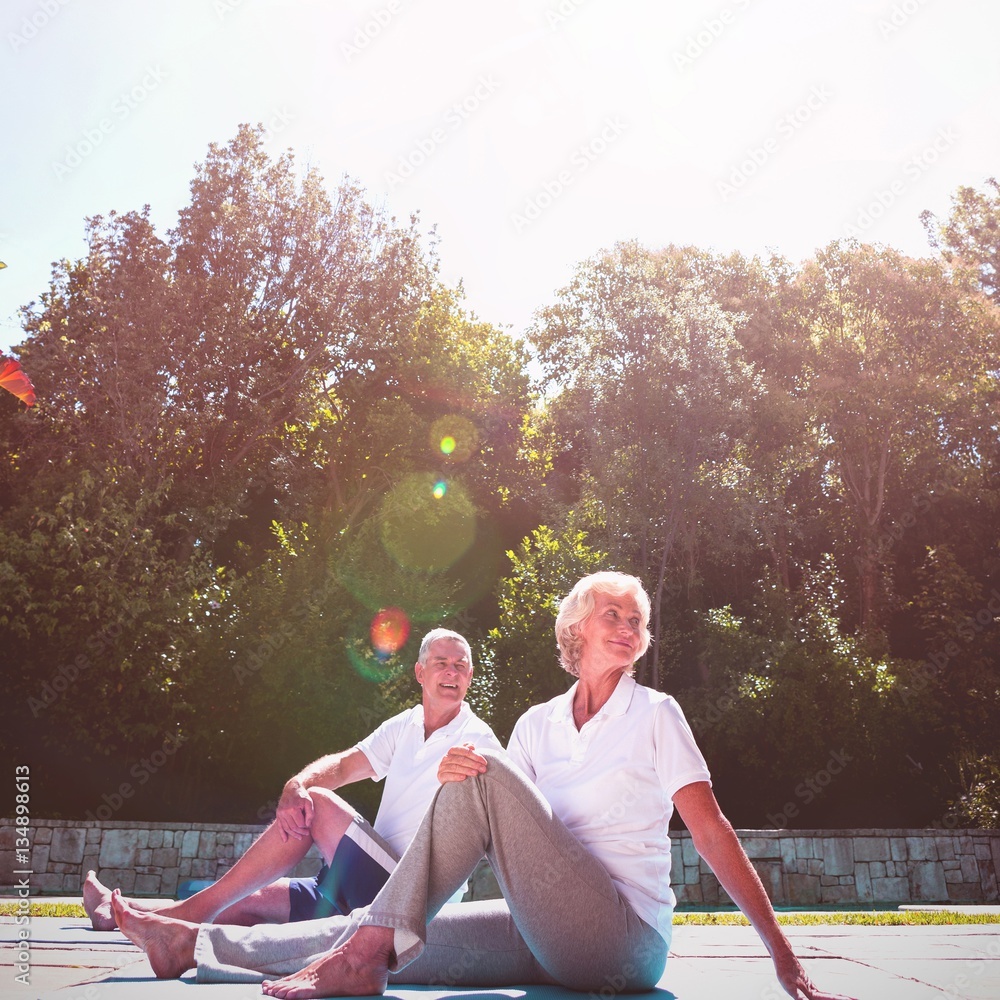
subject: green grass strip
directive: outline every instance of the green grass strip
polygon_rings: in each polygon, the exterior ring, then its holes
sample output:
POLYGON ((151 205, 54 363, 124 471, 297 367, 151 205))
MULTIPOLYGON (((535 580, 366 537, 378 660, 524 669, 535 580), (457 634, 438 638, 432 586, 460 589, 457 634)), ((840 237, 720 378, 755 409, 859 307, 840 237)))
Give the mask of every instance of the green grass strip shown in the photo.
MULTIPOLYGON (((779 924, 789 926, 812 926, 816 925, 901 926, 950 925, 965 924, 1000 924, 1000 913, 972 913, 956 911, 908 911, 872 911, 778 912, 777 919, 779 924)), ((673 925, 704 926, 749 926, 749 922, 743 914, 738 912, 674 913, 673 925)))
MULTIPOLYGON (((29 909, 29 917, 87 917, 83 905, 68 903, 55 903, 37 902, 31 901, 29 909)), ((23 915, 23 910, 18 903, 2 902, 0 906, 0 916, 14 916, 23 915)))
MULTIPOLYGON (((954 925, 963 924, 975 925, 1000 924, 1000 913, 976 913, 957 911, 887 911, 778 912, 777 917, 779 924, 790 926, 812 926, 817 925, 902 926, 954 925)), ((673 925, 702 926, 749 926, 749 921, 740 913, 735 911, 674 913, 673 925)), ((29 911, 30 917, 49 917, 82 918, 86 916, 82 905, 71 903, 50 903, 31 901, 29 911)), ((22 915, 23 911, 18 903, 0 903, 0 916, 10 917, 22 915)))

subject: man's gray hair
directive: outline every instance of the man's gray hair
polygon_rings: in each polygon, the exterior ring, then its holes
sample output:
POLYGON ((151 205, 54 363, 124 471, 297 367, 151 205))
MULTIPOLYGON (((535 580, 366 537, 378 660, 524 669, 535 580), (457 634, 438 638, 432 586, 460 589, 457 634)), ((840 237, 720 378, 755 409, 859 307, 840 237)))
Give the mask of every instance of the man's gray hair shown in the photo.
POLYGON ((471 668, 473 664, 473 658, 470 645, 464 636, 452 630, 441 628, 435 628, 426 634, 422 639, 418 654, 418 662, 424 663, 430 646, 434 642, 440 639, 452 639, 458 641, 464 648, 471 668))

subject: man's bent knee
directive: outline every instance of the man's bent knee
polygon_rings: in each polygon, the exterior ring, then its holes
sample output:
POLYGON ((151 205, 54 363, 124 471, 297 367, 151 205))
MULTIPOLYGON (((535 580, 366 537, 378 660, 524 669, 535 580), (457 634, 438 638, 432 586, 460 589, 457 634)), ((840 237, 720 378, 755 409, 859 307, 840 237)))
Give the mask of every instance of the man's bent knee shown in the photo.
POLYGON ((343 799, 334 792, 324 787, 309 787, 308 793, 313 802, 314 808, 344 813, 351 817, 356 816, 356 811, 343 799))
POLYGON ((313 841, 323 856, 326 863, 330 863, 342 836, 349 826, 356 820, 357 814, 350 804, 328 789, 322 788, 309 788, 309 794, 314 806, 314 814, 311 830, 313 841))

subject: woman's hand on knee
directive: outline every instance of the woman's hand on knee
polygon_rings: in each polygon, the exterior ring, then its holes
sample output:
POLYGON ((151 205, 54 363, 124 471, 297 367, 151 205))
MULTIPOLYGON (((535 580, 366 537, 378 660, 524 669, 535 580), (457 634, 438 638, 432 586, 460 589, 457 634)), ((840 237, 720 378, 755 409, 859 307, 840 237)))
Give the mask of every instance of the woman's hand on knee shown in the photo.
POLYGON ((485 772, 487 768, 487 759, 477 752, 473 743, 453 746, 441 760, 438 770, 438 778, 441 783, 465 780, 469 777, 475 777, 485 772))

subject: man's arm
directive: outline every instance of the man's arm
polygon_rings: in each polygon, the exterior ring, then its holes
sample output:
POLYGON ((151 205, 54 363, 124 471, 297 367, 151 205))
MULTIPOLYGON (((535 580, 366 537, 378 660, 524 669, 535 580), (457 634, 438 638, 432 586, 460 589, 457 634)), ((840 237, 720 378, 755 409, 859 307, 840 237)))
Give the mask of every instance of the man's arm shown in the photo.
POLYGON ((375 776, 375 772, 367 756, 357 746, 340 753, 326 755, 309 764, 285 783, 276 811, 276 820, 283 842, 290 837, 301 839, 307 836, 313 817, 313 804, 308 792, 309 788, 318 786, 334 790, 344 785, 375 776))
POLYGON ((775 916, 773 909, 760 880, 731 825, 722 812, 708 782, 698 781, 682 787, 673 795, 673 802, 691 834, 695 848, 709 865, 722 885, 759 934, 773 960, 778 981, 794 1000, 850 1000, 842 996, 823 992, 812 983, 795 955, 775 916))

